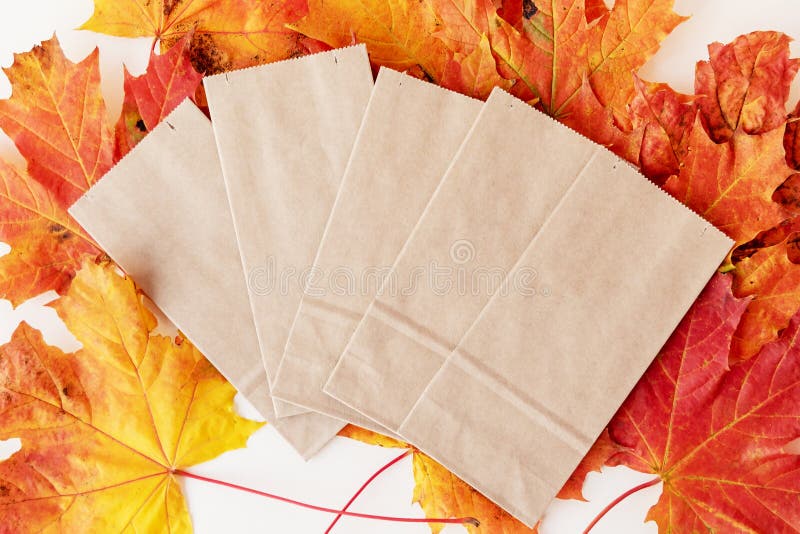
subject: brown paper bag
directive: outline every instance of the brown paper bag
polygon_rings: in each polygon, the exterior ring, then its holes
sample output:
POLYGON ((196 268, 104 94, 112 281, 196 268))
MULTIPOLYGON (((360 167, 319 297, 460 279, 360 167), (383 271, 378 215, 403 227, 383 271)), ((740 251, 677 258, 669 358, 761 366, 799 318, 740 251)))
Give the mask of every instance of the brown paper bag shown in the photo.
MULTIPOLYGON (((605 149, 596 156, 593 171, 582 174, 543 227, 512 272, 426 390, 400 429, 401 434, 530 527, 538 520, 652 360, 733 244, 727 237, 659 189, 605 149), (528 287, 521 282, 523 272, 537 272, 535 283, 528 287)), ((577 143, 591 144, 574 134, 577 143)))
POLYGON ((326 384, 324 391, 395 432, 427 385, 480 312, 503 278, 579 174, 592 171, 600 147, 579 140, 569 131, 541 113, 497 88, 491 95, 396 262, 389 277, 400 285, 399 291, 385 291, 373 301, 326 384), (462 290, 463 280, 483 279, 486 287, 477 292, 462 290))
POLYGON ((273 391, 276 397, 365 426, 385 432, 373 422, 322 392, 322 387, 391 265, 418 219, 481 108, 481 102, 388 69, 382 69, 379 74, 323 240, 314 262, 315 278, 310 280, 293 326, 273 391))
MULTIPOLYGON (((302 296, 303 279, 312 265, 372 89, 373 81, 365 46, 360 45, 209 77, 204 82, 244 268, 248 278, 249 295, 268 378, 273 383, 291 325, 302 296)), ((304 411, 279 402, 275 407, 280 417, 304 411)))
POLYGON ((264 373, 231 217, 211 126, 208 119, 188 100, 180 105, 115 167, 70 208, 70 213, 138 284, 179 328, 304 457, 312 456, 342 426, 342 422, 317 414, 306 414, 276 421, 268 385, 264 373))

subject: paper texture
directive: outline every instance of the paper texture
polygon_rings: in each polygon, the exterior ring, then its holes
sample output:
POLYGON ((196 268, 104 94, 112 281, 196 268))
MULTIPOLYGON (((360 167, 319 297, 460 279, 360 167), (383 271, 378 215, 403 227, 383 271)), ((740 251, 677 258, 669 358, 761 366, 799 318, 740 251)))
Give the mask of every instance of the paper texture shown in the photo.
POLYGON ((494 90, 393 267, 390 278, 413 287, 404 293, 379 295, 370 306, 323 390, 395 432, 436 372, 465 333, 507 273, 578 175, 592 170, 599 146, 576 141, 573 134, 536 110, 500 90, 494 90), (462 285, 474 279, 482 286, 476 291, 462 285))
MULTIPOLYGON (((322 392, 322 388, 341 353, 417 221, 480 110, 481 102, 388 69, 382 69, 379 74, 323 240, 314 263, 315 278, 310 280, 297 315, 273 390, 274 396, 386 433, 372 421, 322 392)), ((395 284, 392 291, 402 290, 395 284)))
MULTIPOLYGON (((653 359, 731 247, 733 241, 653 185, 625 163, 603 149, 597 155, 592 172, 582 174, 508 276, 506 290, 497 293, 425 391, 399 432, 528 526, 534 525, 653 359), (524 292, 518 276, 526 270, 537 273, 532 294, 524 292)), ((573 133, 576 143, 591 144, 573 133)), ((530 165, 550 165, 531 159, 530 165)))
MULTIPOLYGON (((273 383, 295 313, 300 303, 304 277, 312 265, 372 89, 373 79, 365 45, 360 45, 209 77, 204 81, 243 264, 247 276, 249 295, 268 378, 273 383)), ((279 416, 291 415, 303 410, 280 403, 275 406, 279 416)))
POLYGON ((101 246, 139 285, 165 314, 209 359, 220 371, 304 457, 312 456, 341 426, 341 422, 318 414, 308 414, 276 421, 268 385, 265 378, 233 226, 211 126, 208 119, 189 101, 183 103, 146 137, 114 168, 69 209, 70 213, 97 241, 101 246))

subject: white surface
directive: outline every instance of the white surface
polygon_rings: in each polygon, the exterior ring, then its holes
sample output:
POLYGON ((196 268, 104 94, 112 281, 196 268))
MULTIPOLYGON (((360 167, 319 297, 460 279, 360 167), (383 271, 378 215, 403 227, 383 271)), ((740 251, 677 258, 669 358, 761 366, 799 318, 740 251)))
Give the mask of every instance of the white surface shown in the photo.
MULTIPOLYGON (((400 452, 371 446, 338 437, 309 463, 302 462, 268 425, 251 438, 246 449, 231 451, 210 462, 193 468, 194 472, 327 507, 341 507, 354 491, 376 470, 400 452)), ((150 41, 146 39, 122 39, 73 30, 91 16, 92 0, 0 0, 0 66, 10 66, 14 52, 24 52, 56 31, 67 56, 74 62, 83 58, 96 46, 100 46, 103 89, 109 109, 109 121, 115 121, 122 104, 122 62, 136 75, 146 67, 150 41)), ((694 15, 665 41, 662 49, 640 74, 647 80, 667 82, 682 92, 692 91, 695 61, 707 58, 706 45, 713 41, 728 42, 741 33, 772 28, 800 38, 800 13, 795 0, 761 0, 756 8, 750 0, 676 0, 677 12, 694 15)), ((313 532, 323 532, 333 517, 191 479, 182 483, 197 532, 313 532)), ((545 516, 541 530, 543 534, 580 533, 599 510, 624 491, 651 478, 620 466, 589 475, 583 491, 590 502, 556 501, 545 516)), ((410 504, 414 482, 408 457, 383 474, 352 506, 353 511, 386 515, 423 517, 420 506, 410 504)), ((44 331, 46 342, 74 351, 79 345, 50 308, 43 306, 56 295, 47 293, 13 309, 7 301, 0 301, 0 343, 6 343, 21 319, 44 331)), ((643 523, 648 508, 656 502, 662 489, 659 484, 624 500, 594 528, 593 533, 656 533, 655 523, 643 523)), ((339 533, 429 533, 426 525, 389 523, 343 517, 333 531, 339 533)), ((0 156, 21 163, 21 159, 9 139, 0 132, 0 156)), ((19 448, 19 439, 0 444, 0 458, 9 455, 19 448)), ((7 79, 0 74, 0 99, 11 95, 7 79)), ((790 102, 793 107, 800 94, 800 84, 796 80, 790 102)), ((461 526, 449 526, 445 533, 464 532, 461 526)), ((252 415, 253 409, 240 402, 241 412, 252 415)), ((800 48, 794 43, 793 53, 800 56, 800 48)), ((1 244, 0 255, 9 249, 1 244)))

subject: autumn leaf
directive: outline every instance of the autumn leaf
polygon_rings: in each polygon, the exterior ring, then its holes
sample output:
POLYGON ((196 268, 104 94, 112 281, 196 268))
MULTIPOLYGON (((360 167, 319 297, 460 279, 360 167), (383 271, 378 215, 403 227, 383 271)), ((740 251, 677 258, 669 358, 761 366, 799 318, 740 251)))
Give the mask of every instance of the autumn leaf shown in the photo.
MULTIPOLYGON (((470 533, 536 533, 538 528, 528 528, 428 456, 415 450, 412 461, 415 484, 413 501, 420 504, 427 517, 459 517, 468 516, 477 518, 480 522, 480 527, 465 525, 470 533)), ((441 531, 442 525, 431 524, 431 532, 435 534, 441 531)))
POLYGON ((62 207, 69 206, 110 168, 113 162, 113 138, 107 123, 106 107, 100 91, 100 78, 97 49, 79 64, 72 63, 65 57, 55 37, 29 52, 15 55, 14 65, 4 70, 13 86, 11 99, 0 101, 0 126, 12 139, 27 162, 30 175, 44 185, 62 207))
POLYGON ((789 116, 785 130, 784 141, 784 147, 786 152, 787 164, 796 170, 800 170, 800 100, 793 111, 789 116))
POLYGON ((442 22, 442 26, 435 35, 444 42, 448 49, 455 54, 474 54, 475 49, 487 44, 492 55, 496 60, 496 79, 513 81, 513 86, 508 82, 497 83, 502 87, 508 87, 511 93, 524 100, 531 101, 540 99, 540 90, 535 79, 535 59, 532 55, 534 45, 521 33, 499 15, 497 6, 490 0, 431 0, 434 9, 442 22))
POLYGON ((623 449, 617 443, 612 440, 606 428, 597 439, 591 448, 571 475, 559 492, 557 497, 561 499, 567 499, 585 501, 583 494, 583 486, 587 475, 592 472, 600 472, 602 467, 608 463, 610 459, 620 452, 623 449))
POLYGON ((657 522, 660 532, 794 532, 800 521, 800 507, 796 506, 800 491, 800 456, 784 451, 784 446, 800 436, 800 419, 796 414, 800 401, 800 315, 796 316, 779 340, 766 346, 755 358, 729 368, 728 355, 732 335, 748 301, 735 298, 730 291, 730 276, 717 274, 709 283, 610 424, 610 436, 628 450, 613 457, 611 465, 623 464, 640 471, 656 474, 663 482, 663 492, 658 502, 650 509, 647 518, 657 522))
POLYGON ((678 174, 668 179, 664 187, 682 202, 706 218, 735 240, 739 246, 732 259, 736 264, 734 290, 736 296, 754 296, 734 337, 731 359, 735 361, 753 356, 763 344, 773 339, 800 306, 800 294, 791 288, 796 266, 786 258, 786 246, 778 244, 787 237, 774 238, 788 220, 795 217, 796 198, 792 192, 792 169, 786 165, 784 112, 787 84, 795 76, 796 62, 788 59, 788 39, 780 33, 761 32, 737 38, 731 45, 711 45, 712 60, 698 64, 696 86, 707 93, 698 95, 698 119, 688 138, 686 152, 678 174), (763 78, 765 71, 776 77, 775 88, 770 88, 763 78), (717 143, 708 135, 715 135, 725 142, 717 143), (759 106, 768 101, 769 112, 759 106), (764 59, 753 56, 759 49, 764 59), (753 68, 744 70, 739 61, 753 68), (738 263, 743 256, 749 258, 742 264, 738 263), (710 134, 701 124, 708 124, 710 134), (763 236, 771 236, 766 243, 763 236))
POLYGON ((638 70, 659 48, 662 41, 682 22, 688 18, 676 14, 673 10, 673 0, 616 0, 612 9, 606 14, 601 16, 589 31, 588 59, 590 68, 588 77, 601 103, 611 109, 618 121, 624 124, 627 106, 634 95, 634 86, 632 73, 638 70))
POLYGON ((232 403, 235 391, 189 342, 154 334, 156 319, 146 308, 132 281, 117 274, 113 265, 88 262, 76 276, 67 294, 53 305, 84 348, 70 355, 46 344, 40 333, 23 322, 0 352, 0 439, 21 438, 21 449, 0 465, 0 513, 8 532, 37 532, 48 528, 66 532, 95 531, 191 532, 191 521, 174 471, 214 458, 227 449, 245 446, 246 438, 262 425, 234 415, 232 403))
POLYGON ((451 56, 444 43, 433 35, 441 25, 428 0, 417 2, 407 2, 403 0, 343 0, 335 2, 325 2, 321 0, 308 0, 308 15, 289 26, 294 30, 333 47, 347 46, 356 43, 366 43, 373 64, 385 66, 401 71, 408 71, 436 82, 441 79, 447 63, 451 56))
POLYGON ((664 187, 670 193, 716 226, 739 244, 749 241, 759 232, 777 225, 788 215, 782 206, 772 200, 772 194, 791 173, 785 162, 785 156, 782 145, 783 129, 779 128, 760 135, 736 135, 727 143, 717 144, 711 140, 700 125, 696 124, 688 139, 688 153, 679 174, 668 179, 664 187))
POLYGON ((381 434, 351 424, 347 424, 337 435, 373 445, 390 448, 408 448, 409 444, 381 434))
POLYGON ((643 173, 656 183, 661 184, 668 178, 679 173, 681 166, 689 151, 691 133, 695 123, 696 109, 693 97, 675 92, 672 88, 665 84, 647 82, 634 77, 636 93, 629 106, 633 129, 641 131, 641 144, 638 161, 643 173))
POLYGON ((160 56, 151 51, 148 68, 143 75, 135 77, 130 75, 126 69, 124 73, 124 90, 125 94, 122 112, 115 129, 115 155, 117 159, 123 156, 178 105, 184 100, 193 96, 200 85, 203 76, 192 67, 190 53, 190 35, 178 42, 168 51, 160 56))
POLYGON ((661 42, 684 18, 674 13, 672 0, 617 0, 610 11, 596 2, 589 2, 590 13, 586 14, 586 5, 583 0, 556 0, 534 4, 537 8, 533 14, 522 19, 524 31, 533 44, 531 61, 537 68, 537 84, 544 109, 557 119, 568 113, 581 92, 582 80, 587 77, 601 104, 611 110, 617 122, 627 124, 627 106, 634 94, 633 74, 658 50, 661 42))
POLYGON ((588 73, 588 36, 583 0, 556 0, 551 2, 538 2, 536 12, 529 16, 523 11, 522 26, 526 36, 532 44, 529 50, 529 61, 535 71, 534 77, 537 95, 546 113, 561 119, 568 103, 580 93, 582 84, 588 73))
MULTIPOLYGON (((505 534, 520 533, 534 533, 538 531, 525 526, 441 465, 411 445, 353 425, 347 425, 338 435, 369 444, 393 448, 411 448, 413 452, 412 464, 415 483, 413 502, 419 503, 428 518, 474 517, 480 522, 480 526, 464 525, 470 533, 475 534, 501 532, 505 534)), ((431 522, 430 527, 433 534, 438 534, 444 525, 431 522)))
POLYGON ((789 230, 785 238, 776 244, 758 249, 755 253, 737 263, 734 275, 734 293, 739 296, 754 297, 742 318, 734 335, 731 351, 731 359, 735 361, 749 358, 756 354, 762 345, 776 338, 800 306, 800 234, 789 230))
POLYGON ((0 258, 0 298, 9 300, 15 306, 32 297, 52 289, 60 292, 66 289, 85 255, 100 255, 99 247, 71 217, 53 194, 28 176, 0 159, 0 240, 10 245, 11 251, 0 258))
POLYGON ((483 35, 480 42, 467 56, 457 52, 453 58, 448 61, 440 84, 447 88, 474 98, 485 100, 496 86, 506 90, 510 89, 513 82, 504 78, 498 73, 497 66, 492 53, 488 38, 483 35))
POLYGON ((167 50, 188 33, 193 32, 191 51, 192 62, 198 72, 209 74, 287 58, 304 51, 299 34, 285 27, 287 23, 294 22, 306 13, 305 0, 286 0, 270 2, 255 0, 95 0, 95 10, 91 19, 80 28, 121 37, 153 37, 161 42, 163 50, 167 50))
POLYGON ((584 79, 576 98, 572 101, 569 112, 559 118, 562 123, 595 142, 606 147, 620 157, 634 164, 640 164, 639 160, 641 153, 644 127, 625 133, 616 126, 612 111, 599 102, 588 80, 584 79))
POLYGON ((729 141, 738 129, 748 134, 761 134, 780 127, 786 122, 785 104, 788 98, 791 83, 800 67, 800 60, 789 58, 789 36, 776 32, 753 32, 736 38, 731 44, 714 43, 708 46, 710 61, 702 61, 697 64, 695 91, 701 97, 698 101, 704 126, 708 131, 711 139, 718 143, 729 141))

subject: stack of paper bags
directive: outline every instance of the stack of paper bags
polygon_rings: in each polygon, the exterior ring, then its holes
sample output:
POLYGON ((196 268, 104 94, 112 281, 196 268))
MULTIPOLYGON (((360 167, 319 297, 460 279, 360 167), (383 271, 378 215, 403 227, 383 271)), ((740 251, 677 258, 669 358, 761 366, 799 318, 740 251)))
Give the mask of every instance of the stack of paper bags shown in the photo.
POLYGON ((305 458, 311 456, 349 422, 412 442, 523 522, 534 524, 637 381, 733 244, 718 230, 665 194, 621 159, 497 88, 485 104, 388 69, 381 69, 374 84, 366 49, 361 45, 210 77, 205 82, 212 122, 190 102, 184 102, 69 211, 170 318, 305 458))

